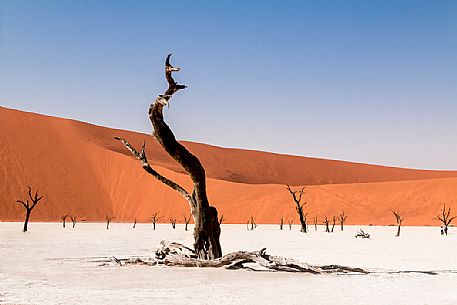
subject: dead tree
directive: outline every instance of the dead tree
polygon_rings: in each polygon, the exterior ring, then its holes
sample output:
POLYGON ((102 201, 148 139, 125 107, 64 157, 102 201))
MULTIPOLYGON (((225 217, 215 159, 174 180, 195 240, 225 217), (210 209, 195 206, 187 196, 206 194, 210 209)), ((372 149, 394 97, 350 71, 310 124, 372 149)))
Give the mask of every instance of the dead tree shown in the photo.
POLYGON ((355 236, 357 238, 365 238, 370 239, 370 234, 365 232, 361 229, 359 229, 361 230, 357 232, 355 236))
POLYGON ((172 73, 181 70, 170 65, 170 53, 166 58, 165 65, 165 74, 168 84, 168 88, 163 95, 159 95, 154 102, 149 108, 149 117, 154 129, 153 135, 158 142, 171 157, 180 164, 189 175, 193 183, 193 191, 189 192, 173 181, 160 174, 152 168, 147 159, 145 152, 145 143, 139 153, 127 140, 117 137, 141 163, 144 170, 163 183, 178 192, 188 203, 195 223, 194 234, 194 248, 199 259, 214 259, 222 256, 222 251, 220 243, 220 226, 216 207, 210 206, 206 191, 206 177, 204 168, 198 158, 191 153, 181 144, 176 140, 174 135, 168 125, 164 122, 163 113, 164 106, 169 104, 170 97, 179 90, 186 89, 185 85, 178 84, 173 78, 172 73))
POLYGON ((306 217, 307 216, 303 214, 303 208, 306 203, 301 204, 301 200, 304 193, 304 186, 301 190, 297 191, 292 191, 292 190, 288 184, 287 186, 287 190, 289 191, 292 196, 296 206, 296 210, 299 215, 299 218, 301 226, 301 232, 307 233, 306 217))
POLYGON ((67 227, 66 226, 66 220, 69 216, 69 214, 65 214, 67 215, 61 216, 62 224, 63 224, 63 228, 67 227))
POLYGON ((395 216, 398 227, 396 237, 400 236, 400 231, 401 225, 404 219, 400 214, 399 211, 391 210, 391 211, 394 215, 395 216))
POLYGON ((136 228, 137 220, 137 218, 134 219, 133 228, 136 228))
POLYGON ((106 221, 106 228, 108 231, 109 227, 110 222, 116 217, 111 216, 107 216, 105 217, 106 221))
POLYGON ((334 228, 336 223, 336 216, 333 216, 333 219, 331 231, 333 233, 334 232, 334 228))
POLYGON ((344 222, 346 221, 347 217, 344 212, 344 209, 339 216, 339 222, 341 231, 345 230, 344 229, 344 222))
POLYGON ((183 218, 184 216, 185 227, 185 231, 189 230, 188 229, 188 224, 189 224, 191 219, 191 215, 188 216, 190 217, 186 217, 184 214, 183 218))
POLYGON ((456 218, 457 216, 452 217, 450 216, 451 210, 450 206, 446 211, 446 207, 444 202, 443 207, 443 209, 439 212, 441 212, 441 216, 439 213, 436 218, 437 219, 442 222, 442 234, 445 234, 447 237, 448 231, 448 226, 451 224, 452 220, 456 218))
POLYGON ((32 211, 38 203, 43 197, 43 195, 39 196, 38 194, 38 190, 36 191, 34 195, 32 195, 32 190, 30 186, 28 186, 28 193, 29 199, 25 200, 27 201, 25 202, 21 200, 17 200, 17 203, 21 203, 25 209, 26 210, 26 214, 23 228, 23 232, 27 232, 29 219, 30 219, 30 215, 32 211))
POLYGON ((255 229, 256 227, 257 229, 257 225, 254 220, 253 216, 251 216, 250 220, 248 222, 248 231, 249 229, 249 225, 251 226, 250 229, 251 231, 255 229))
POLYGON ((219 220, 219 224, 222 224, 225 219, 223 213, 219 218, 218 222, 219 220))
POLYGON ((176 218, 170 218, 170 222, 172 226, 173 229, 177 228, 176 227, 176 220, 177 222, 176 218))
POLYGON ((318 218, 317 213, 314 217, 313 221, 314 221, 315 232, 316 230, 317 232, 317 228, 318 218))
POLYGON ((288 221, 289 229, 291 232, 293 222, 294 221, 290 220, 288 221))
POLYGON ((329 221, 327 217, 327 215, 324 220, 325 228, 326 228, 325 231, 326 232, 330 233, 329 225, 329 221))
POLYGON ((284 220, 284 219, 282 216, 280 219, 280 230, 283 230, 284 220))
POLYGON ((77 216, 75 216, 69 215, 70 218, 72 222, 72 228, 74 228, 77 222, 77 216))
POLYGON ((150 218, 150 220, 153 225, 153 230, 157 229, 156 228, 156 224, 161 218, 161 216, 158 216, 158 213, 160 212, 155 212, 150 218))

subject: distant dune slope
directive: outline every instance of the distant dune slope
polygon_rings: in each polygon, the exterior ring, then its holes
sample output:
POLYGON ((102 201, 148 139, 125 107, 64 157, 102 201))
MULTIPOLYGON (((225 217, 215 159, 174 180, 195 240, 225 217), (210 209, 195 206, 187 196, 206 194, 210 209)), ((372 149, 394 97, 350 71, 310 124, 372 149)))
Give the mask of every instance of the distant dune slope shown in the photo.
MULTIPOLYGON (((32 216, 34 220, 55 221, 68 212, 91 221, 101 221, 108 215, 114 215, 118 221, 129 221, 136 217, 144 222, 154 211, 160 211, 166 221, 171 216, 179 218, 188 213, 188 206, 178 195, 143 172, 139 165, 113 137, 117 135, 126 137, 137 146, 146 138, 150 158, 159 171, 189 187, 189 181, 177 164, 164 153, 151 137, 143 134, 106 128, 75 121, 44 116, 0 107, 0 221, 22 220, 22 209, 15 203, 16 199, 26 199, 26 186, 30 185, 44 193, 45 197, 32 216)), ((406 224, 412 225, 439 224, 432 220, 444 200, 451 205, 456 205, 457 193, 457 177, 457 171, 425 171, 394 168, 339 161, 281 155, 262 152, 220 148, 197 143, 183 142, 188 149, 199 156, 207 171, 210 199, 229 222, 245 222, 251 214, 260 222, 277 223, 281 216, 296 219, 293 205, 283 184, 308 185, 306 195, 309 217, 317 212, 320 223, 325 215, 330 217, 344 208, 350 223, 365 224, 389 224, 394 222, 388 209, 397 208, 404 212, 406 224)))

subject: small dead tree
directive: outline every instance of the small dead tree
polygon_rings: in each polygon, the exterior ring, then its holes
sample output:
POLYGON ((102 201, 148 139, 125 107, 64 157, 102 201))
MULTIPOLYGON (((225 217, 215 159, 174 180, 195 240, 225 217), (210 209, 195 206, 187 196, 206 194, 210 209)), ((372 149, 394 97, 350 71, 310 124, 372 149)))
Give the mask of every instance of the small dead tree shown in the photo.
POLYGON ((175 182, 158 173, 149 163, 145 151, 145 143, 140 153, 125 139, 118 137, 114 137, 123 143, 126 147, 141 163, 143 169, 155 178, 177 192, 188 202, 194 221, 194 248, 198 258, 204 260, 215 259, 222 256, 222 251, 220 243, 220 225, 218 219, 217 209, 210 205, 206 191, 206 176, 204 168, 198 158, 187 150, 182 144, 178 142, 170 128, 164 121, 163 112, 164 106, 168 105, 172 96, 178 91, 187 87, 177 83, 173 78, 172 73, 181 70, 171 65, 170 60, 171 54, 169 54, 165 61, 165 77, 168 84, 168 88, 163 95, 158 95, 154 102, 149 108, 149 117, 154 129, 153 135, 158 142, 171 157, 180 164, 189 175, 193 183, 193 188, 190 192, 175 182))
POLYGON ((294 221, 290 220, 288 221, 289 229, 291 232, 293 222, 294 221))
POLYGON ((133 227, 135 230, 137 222, 137 218, 134 219, 133 227))
POLYGON ((327 215, 324 220, 325 228, 326 228, 325 231, 326 232, 330 233, 329 225, 329 221, 327 217, 327 215))
POLYGON ((251 225, 250 229, 251 231, 255 229, 256 227, 257 229, 257 225, 254 220, 253 216, 251 216, 250 221, 247 223, 250 223, 250 227, 251 225))
POLYGON ((153 225, 153 230, 157 229, 156 228, 156 223, 163 217, 159 216, 159 212, 155 212, 150 218, 150 220, 153 225))
POLYGON ((223 213, 219 218, 218 222, 219 220, 219 224, 222 224, 225 219, 223 213))
POLYGON ((446 206, 444 202, 443 204, 443 208, 444 209, 440 210, 440 214, 437 215, 436 219, 442 222, 442 234, 445 234, 447 237, 448 231, 448 227, 451 223, 457 216, 453 216, 453 217, 450 216, 451 212, 451 208, 449 206, 447 210, 446 211, 446 206))
POLYGON ((34 195, 32 195, 32 190, 30 186, 28 186, 28 193, 29 199, 25 200, 27 201, 25 202, 21 200, 17 200, 17 203, 21 203, 25 209, 26 210, 26 214, 23 228, 23 232, 27 232, 29 219, 30 219, 30 215, 32 211, 38 203, 43 197, 43 195, 39 196, 38 194, 38 190, 36 191, 34 195))
POLYGON ((115 217, 111 216, 107 216, 105 217, 106 221, 106 228, 108 231, 110 223, 115 217))
POLYGON ((306 216, 303 212, 303 208, 306 203, 301 204, 301 200, 304 193, 304 191, 305 187, 302 187, 302 189, 298 191, 293 191, 290 187, 289 185, 285 186, 290 193, 291 194, 296 206, 296 210, 299 216, 299 218, 301 226, 301 232, 307 233, 306 216))
POLYGON ((347 218, 347 217, 344 212, 344 209, 339 216, 339 222, 341 231, 345 230, 344 229, 344 224, 347 218))
POLYGON ((170 218, 170 222, 172 226, 173 229, 177 228, 176 227, 176 220, 177 222, 176 218, 170 218))
POLYGON ((184 216, 185 230, 186 231, 188 231, 188 224, 189 224, 191 219, 191 215, 188 216, 190 217, 186 217, 184 214, 183 218, 184 216))
POLYGON ((63 228, 67 227, 66 226, 66 220, 69 216, 69 214, 68 214, 61 216, 60 220, 61 219, 62 220, 63 228))
POLYGON ((365 232, 361 229, 359 229, 361 230, 357 232, 355 236, 357 238, 365 238, 370 239, 370 234, 365 232))
POLYGON ((333 216, 333 219, 331 231, 333 233, 334 232, 334 228, 336 223, 336 216, 333 216))
POLYGON ((317 231, 317 229, 318 217, 316 213, 313 219, 314 223, 315 231, 317 231))
POLYGON ((396 237, 399 237, 400 235, 400 231, 401 225, 404 219, 405 218, 401 217, 400 212, 395 210, 391 210, 391 211, 394 215, 395 216, 398 227, 396 237))
POLYGON ((75 216, 69 215, 70 218, 72 222, 72 228, 75 228, 75 226, 77 222, 77 216, 75 216))
POLYGON ((284 220, 284 219, 282 216, 280 219, 280 230, 283 230, 284 220))

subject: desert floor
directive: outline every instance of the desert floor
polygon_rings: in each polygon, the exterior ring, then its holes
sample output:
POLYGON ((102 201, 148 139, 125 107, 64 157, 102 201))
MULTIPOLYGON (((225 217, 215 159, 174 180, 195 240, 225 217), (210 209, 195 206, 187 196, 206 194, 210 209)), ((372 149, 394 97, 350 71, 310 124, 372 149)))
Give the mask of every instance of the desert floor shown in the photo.
POLYGON ((161 240, 169 240, 192 245, 192 225, 187 233, 181 223, 174 231, 169 224, 159 224, 156 231, 152 231, 151 224, 138 224, 135 230, 131 224, 112 223, 108 231, 103 223, 78 223, 74 230, 68 222, 65 230, 60 223, 29 223, 29 232, 22 233, 22 223, 0 223, 0 304, 457 304, 457 228, 451 228, 448 237, 440 236, 438 227, 403 227, 401 237, 395 237, 397 227, 349 226, 342 232, 335 226, 335 233, 325 233, 320 226, 316 232, 312 225, 308 234, 300 233, 298 226, 280 231, 278 225, 260 225, 255 231, 247 231, 245 225, 223 225, 221 239, 224 253, 239 250, 258 250, 266 246, 267 253, 289 257, 312 264, 338 264, 364 268, 373 273, 366 275, 319 275, 237 270, 166 267, 100 265, 99 258, 142 256, 151 256, 161 240), (355 239, 354 234, 361 228, 372 235, 372 239, 355 239), (420 271, 434 271, 433 275, 420 271))

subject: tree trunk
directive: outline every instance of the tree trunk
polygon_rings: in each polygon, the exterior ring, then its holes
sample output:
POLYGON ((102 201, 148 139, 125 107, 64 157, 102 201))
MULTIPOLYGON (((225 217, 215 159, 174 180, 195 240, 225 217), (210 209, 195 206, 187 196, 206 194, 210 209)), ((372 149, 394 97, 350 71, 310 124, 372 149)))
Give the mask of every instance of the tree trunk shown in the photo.
POLYGON ((197 157, 192 154, 182 145, 176 140, 174 135, 168 125, 164 122, 163 113, 164 106, 168 104, 170 99, 174 93, 181 89, 185 89, 187 87, 176 83, 172 76, 172 72, 179 71, 179 68, 172 67, 169 61, 171 54, 166 57, 165 68, 165 76, 169 86, 163 95, 159 95, 154 102, 149 108, 149 117, 154 129, 153 135, 158 142, 171 157, 180 164, 189 175, 193 183, 193 189, 191 193, 188 192, 182 187, 176 183, 160 174, 152 168, 148 162, 144 149, 144 144, 141 153, 137 152, 124 138, 114 137, 123 143, 141 163, 144 170, 166 185, 178 192, 188 202, 195 225, 194 232, 194 246, 196 254, 199 259, 214 259, 223 256, 219 239, 220 235, 220 227, 216 208, 209 205, 209 201, 206 192, 206 181, 205 170, 197 157))
POLYGON ((396 235, 397 237, 400 236, 400 231, 401 225, 398 225, 397 234, 396 235))
POLYGON ((23 232, 27 232, 28 228, 28 224, 31 212, 31 209, 27 209, 26 211, 26 215, 23 228, 23 232))
POLYGON ((301 226, 301 230, 300 231, 304 233, 307 233, 307 231, 306 218, 304 217, 302 209, 298 209, 297 207, 297 211, 299 212, 299 218, 301 226))
POLYGON ((174 135, 169 127, 164 121, 163 117, 164 99, 167 103, 172 94, 180 89, 184 89, 185 86, 177 84, 172 77, 171 72, 180 70, 172 67, 169 63, 170 54, 166 61, 166 77, 169 84, 169 87, 163 96, 157 98, 149 110, 149 117, 152 123, 154 130, 153 134, 159 143, 171 157, 179 163, 191 177, 193 184, 193 191, 191 196, 187 195, 186 198, 190 206, 192 215, 195 223, 194 236, 194 249, 199 259, 214 259, 223 256, 219 239, 221 230, 219 225, 217 209, 209 205, 209 203, 206 192, 206 180, 205 171, 198 158, 188 151, 184 146, 177 142, 174 135))

